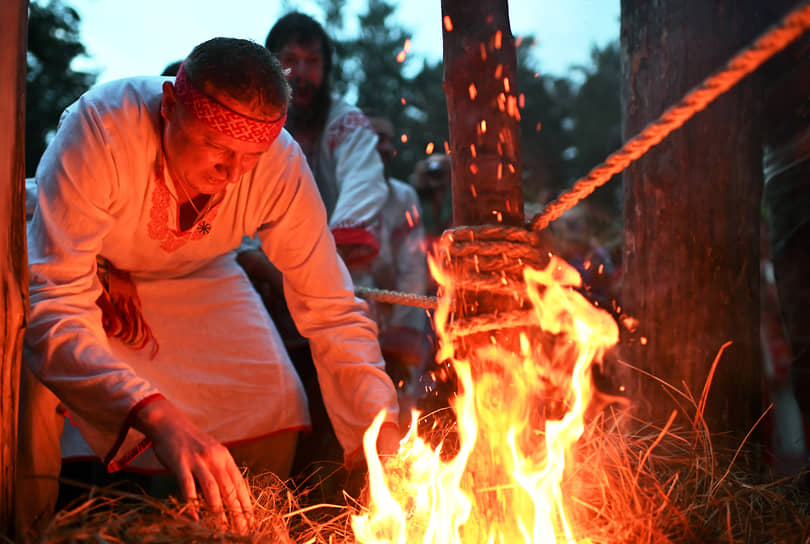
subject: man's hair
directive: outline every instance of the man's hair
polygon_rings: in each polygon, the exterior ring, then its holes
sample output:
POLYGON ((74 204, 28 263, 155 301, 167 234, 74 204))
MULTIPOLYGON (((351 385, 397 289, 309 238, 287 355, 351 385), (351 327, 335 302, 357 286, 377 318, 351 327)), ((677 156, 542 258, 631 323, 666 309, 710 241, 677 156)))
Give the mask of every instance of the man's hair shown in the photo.
POLYGON ((333 43, 322 26, 310 16, 299 12, 290 12, 279 19, 270 30, 265 42, 265 47, 274 54, 278 55, 285 45, 290 43, 307 44, 320 41, 324 67, 324 81, 328 80, 331 73, 333 60, 333 43))
POLYGON ((192 83, 200 90, 209 85, 239 101, 248 104, 258 103, 261 109, 271 109, 275 112, 286 110, 291 91, 280 63, 267 49, 252 41, 243 39, 217 37, 197 45, 184 61, 184 69, 192 83))
POLYGON ((160 76, 176 76, 182 61, 174 61, 166 66, 160 76))

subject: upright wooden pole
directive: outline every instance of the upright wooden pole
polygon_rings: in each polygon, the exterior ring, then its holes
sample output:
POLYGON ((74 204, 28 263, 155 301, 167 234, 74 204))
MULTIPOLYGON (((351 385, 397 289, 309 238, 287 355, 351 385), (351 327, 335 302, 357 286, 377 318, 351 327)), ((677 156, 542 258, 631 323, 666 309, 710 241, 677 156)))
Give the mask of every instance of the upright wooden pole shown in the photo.
MULTIPOLYGON (((759 338, 759 243, 760 203, 763 181, 759 114, 761 97, 755 78, 749 76, 624 171, 624 244, 622 308, 639 321, 639 328, 624 354, 628 361, 678 389, 688 388, 696 400, 700 398, 714 361, 724 344, 731 343, 721 356, 709 390, 704 415, 716 438, 723 431, 731 431, 731 438, 737 445, 762 412, 762 368, 759 338)), ((632 137, 753 39, 764 26, 758 17, 758 0, 664 0, 660 1, 622 0, 621 26, 624 136, 632 137)), ((640 374, 634 395, 643 418, 663 422, 675 406, 668 388, 640 374)))
POLYGON ((454 225, 498 224, 523 226, 523 202, 515 44, 510 27, 506 0, 442 0, 443 29, 444 83, 448 109, 452 172, 452 192, 454 225))
POLYGON ((26 240, 25 235, 24 154, 25 102, 28 0, 6 0, 0 4, 0 21, 3 21, 0 36, 0 108, 0 199, 0 232, 7 232, 0 239, 0 255, 4 256, 2 268, 2 301, 0 309, 3 325, 0 335, 2 342, 2 361, 0 365, 0 531, 13 536, 14 490, 17 444, 17 428, 19 393, 19 377, 23 335, 28 315, 28 282, 26 240))

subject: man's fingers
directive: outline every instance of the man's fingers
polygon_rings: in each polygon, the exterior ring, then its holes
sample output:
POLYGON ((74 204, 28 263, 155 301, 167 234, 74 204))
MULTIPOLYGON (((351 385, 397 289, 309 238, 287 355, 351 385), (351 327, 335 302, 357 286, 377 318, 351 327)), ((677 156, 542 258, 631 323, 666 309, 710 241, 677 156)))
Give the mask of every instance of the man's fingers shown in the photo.
POLYGON ((248 519, 250 504, 247 509, 241 504, 239 486, 246 487, 243 479, 240 474, 236 474, 237 478, 234 478, 230 470, 226 469, 222 479, 223 487, 221 490, 224 502, 234 526, 238 533, 246 535, 250 521, 248 519))
POLYGON ((196 487, 194 478, 191 472, 185 471, 179 476, 177 478, 182 500, 188 503, 191 507, 190 512, 194 520, 199 520, 199 515, 198 511, 196 487))
POLYGON ((247 484, 241 472, 233 461, 231 462, 228 469, 234 486, 234 494, 237 506, 244 514, 246 522, 248 526, 253 526, 254 522, 254 516, 252 498, 247 484))
POLYGON ((216 514, 223 526, 227 526, 227 517, 223 509, 222 497, 221 497, 219 484, 207 467, 200 467, 195 472, 195 476, 205 499, 209 509, 212 513, 216 514))

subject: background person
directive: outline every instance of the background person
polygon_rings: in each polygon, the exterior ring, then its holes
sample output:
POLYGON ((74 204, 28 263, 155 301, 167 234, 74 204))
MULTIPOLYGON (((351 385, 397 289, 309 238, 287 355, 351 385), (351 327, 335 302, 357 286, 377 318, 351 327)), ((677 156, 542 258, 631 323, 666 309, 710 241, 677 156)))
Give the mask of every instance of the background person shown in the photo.
MULTIPOLYGON (((383 175, 383 164, 376 150, 377 138, 366 116, 358 109, 332 93, 330 80, 333 58, 333 42, 319 23, 305 14, 293 11, 280 18, 269 31, 265 45, 279 59, 287 74, 292 93, 285 127, 302 148, 313 174, 326 210, 328 223, 339 252, 356 284, 374 288, 370 265, 380 249, 381 223, 380 212, 387 196, 388 188, 383 175)), ((312 420, 312 432, 304 435, 293 469, 296 473, 323 462, 330 464, 342 456, 322 399, 317 372, 310 355, 309 346, 291 319, 281 290, 282 276, 272 259, 256 248, 255 243, 248 240, 241 247, 238 259, 263 299, 282 337, 307 392, 312 420)))
MULTIPOLYGON (((425 235, 422 220, 422 212, 417 193, 411 185, 390 176, 391 162, 395 154, 393 125, 387 117, 370 117, 370 121, 378 137, 377 149, 383 161, 388 193, 382 212, 382 231, 379 255, 371 262, 371 273, 375 284, 378 288, 416 295, 425 295, 428 272, 425 250, 425 235)), ((378 324, 381 347, 388 372, 398 387, 405 388, 413 384, 431 352, 426 332, 428 324, 425 309, 399 304, 375 304, 372 315, 378 324)))

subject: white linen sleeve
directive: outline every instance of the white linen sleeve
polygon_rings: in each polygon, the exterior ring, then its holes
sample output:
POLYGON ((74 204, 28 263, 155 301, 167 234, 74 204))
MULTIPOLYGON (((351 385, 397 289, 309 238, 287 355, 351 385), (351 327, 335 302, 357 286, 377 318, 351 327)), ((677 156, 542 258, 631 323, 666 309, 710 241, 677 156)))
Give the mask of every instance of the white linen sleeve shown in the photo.
POLYGON ((363 434, 381 409, 387 410, 387 422, 397 424, 398 404, 395 388, 385 369, 378 342, 376 324, 368 317, 365 303, 354 296, 351 279, 345 266, 337 254, 335 242, 327 226, 325 210, 313 178, 301 153, 288 154, 276 185, 282 187, 273 202, 273 211, 258 234, 267 257, 283 272, 285 296, 292 316, 301 334, 309 339, 313 358, 327 411, 347 459, 361 449, 363 434))
MULTIPOLYGON (((63 116, 56 136, 43 155, 36 174, 38 190, 37 203, 29 229, 29 252, 31 313, 26 335, 27 354, 26 362, 45 385, 55 392, 69 413, 103 431, 121 432, 131 409, 142 400, 158 393, 151 385, 138 377, 131 367, 111 354, 96 301, 101 292, 101 286, 96 274, 96 256, 100 253, 103 238, 116 224, 109 210, 116 197, 119 164, 111 157, 111 144, 94 109, 82 99, 72 114, 63 116)), ((102 457, 109 452, 97 451, 102 457)))
POLYGON ((373 258, 379 250, 380 212, 386 200, 388 189, 383 173, 383 164, 376 149, 377 137, 362 114, 358 112, 351 112, 336 120, 327 131, 328 145, 332 146, 336 167, 336 178, 338 186, 338 196, 329 224, 338 246, 365 246, 369 248, 365 253, 351 259, 361 261, 373 258))

